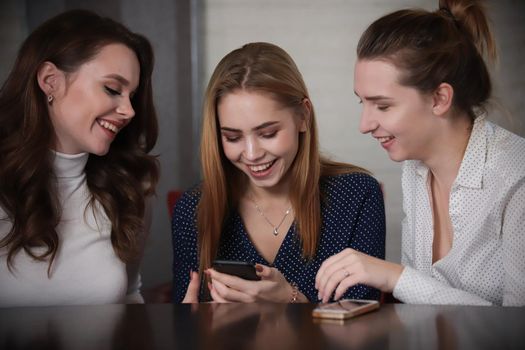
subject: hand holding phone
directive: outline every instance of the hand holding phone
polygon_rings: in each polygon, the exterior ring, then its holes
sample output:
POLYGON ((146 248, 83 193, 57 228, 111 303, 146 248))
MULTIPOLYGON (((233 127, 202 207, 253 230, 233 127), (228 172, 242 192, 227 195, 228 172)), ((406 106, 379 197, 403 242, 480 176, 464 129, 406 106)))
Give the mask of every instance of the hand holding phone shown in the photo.
POLYGON ((343 299, 339 301, 320 305, 312 311, 312 316, 316 318, 338 320, 343 320, 375 310, 379 308, 379 302, 374 300, 343 299))
POLYGON ((260 277, 256 273, 255 264, 251 263, 239 261, 215 260, 213 263, 213 268, 217 271, 222 273, 231 275, 239 277, 247 280, 256 281, 260 280, 260 277))

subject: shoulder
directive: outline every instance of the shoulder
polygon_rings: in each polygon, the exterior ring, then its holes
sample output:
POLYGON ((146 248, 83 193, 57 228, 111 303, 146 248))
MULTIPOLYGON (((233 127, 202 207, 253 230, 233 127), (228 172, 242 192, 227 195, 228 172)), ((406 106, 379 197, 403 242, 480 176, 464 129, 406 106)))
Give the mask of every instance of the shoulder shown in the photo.
POLYGON ((182 216, 186 217, 190 214, 194 213, 201 197, 200 184, 198 184, 183 192, 179 199, 177 200, 173 209, 173 214, 174 220, 178 216, 182 216))
POLYGON ((508 180, 522 179, 525 175, 525 139, 499 126, 487 121, 485 125, 485 129, 487 142, 487 164, 491 169, 496 169, 508 180))
POLYGON ((344 195, 353 195, 351 196, 360 195, 365 195, 372 192, 381 192, 380 185, 374 177, 366 173, 360 172, 352 172, 354 173, 349 173, 332 176, 322 176, 320 184, 321 192, 329 196, 333 194, 344 195))

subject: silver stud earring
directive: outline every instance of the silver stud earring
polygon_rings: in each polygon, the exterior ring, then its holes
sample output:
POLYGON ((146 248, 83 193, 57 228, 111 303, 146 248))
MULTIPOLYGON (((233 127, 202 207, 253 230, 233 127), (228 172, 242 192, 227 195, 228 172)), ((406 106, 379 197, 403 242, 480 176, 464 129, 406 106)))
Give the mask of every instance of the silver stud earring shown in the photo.
POLYGON ((49 104, 51 105, 54 99, 54 96, 51 94, 47 96, 47 100, 48 104, 49 104))

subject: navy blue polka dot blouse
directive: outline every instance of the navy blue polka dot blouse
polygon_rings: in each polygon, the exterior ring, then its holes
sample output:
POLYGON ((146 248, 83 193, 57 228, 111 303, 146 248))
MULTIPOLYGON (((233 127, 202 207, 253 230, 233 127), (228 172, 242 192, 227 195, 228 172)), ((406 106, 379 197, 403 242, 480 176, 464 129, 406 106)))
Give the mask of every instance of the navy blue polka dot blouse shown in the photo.
MULTIPOLYGON (((291 226, 278 252, 273 265, 269 264, 258 252, 250 240, 239 214, 235 212, 226 221, 219 246, 217 259, 245 261, 276 267, 289 282, 295 282, 302 293, 312 302, 317 302, 317 291, 315 287, 315 276, 321 264, 324 260, 348 247, 384 260, 385 240, 385 221, 383 197, 379 184, 373 177, 362 173, 354 173, 321 178, 321 190, 324 199, 321 204, 322 222, 321 235, 316 254, 312 260, 304 260, 295 225, 291 226)), ((190 270, 197 271, 198 267, 196 215, 196 209, 200 196, 197 188, 185 192, 176 204, 173 213, 172 227, 173 249, 173 302, 181 302, 185 295, 189 281, 190 270)), ((362 285, 355 285, 345 293, 344 298, 369 299, 378 299, 380 295, 378 290, 362 285)))

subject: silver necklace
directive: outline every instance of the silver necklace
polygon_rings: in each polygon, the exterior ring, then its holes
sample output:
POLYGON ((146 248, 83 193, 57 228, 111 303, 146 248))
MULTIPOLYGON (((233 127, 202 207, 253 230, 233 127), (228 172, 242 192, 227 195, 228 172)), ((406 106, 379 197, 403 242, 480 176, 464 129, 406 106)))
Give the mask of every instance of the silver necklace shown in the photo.
POLYGON ((259 206, 255 200, 252 196, 248 196, 253 203, 257 211, 272 228, 272 232, 275 237, 279 234, 279 229, 288 215, 289 215, 292 210, 291 206, 286 210, 283 217, 277 226, 273 225, 273 224, 264 213, 264 212, 259 206))

